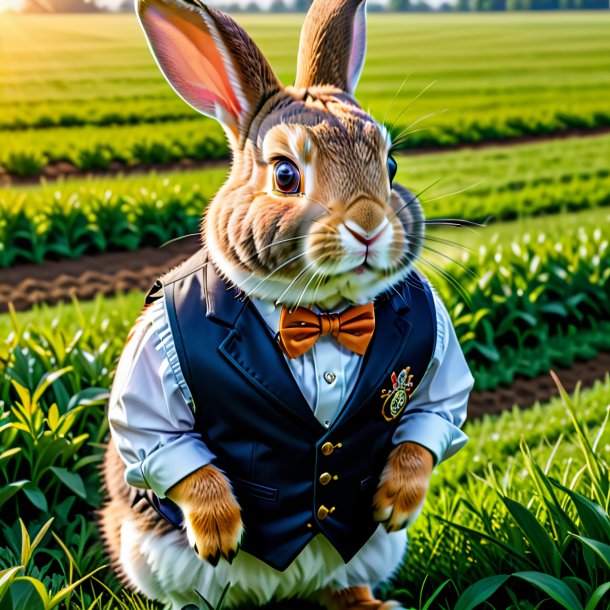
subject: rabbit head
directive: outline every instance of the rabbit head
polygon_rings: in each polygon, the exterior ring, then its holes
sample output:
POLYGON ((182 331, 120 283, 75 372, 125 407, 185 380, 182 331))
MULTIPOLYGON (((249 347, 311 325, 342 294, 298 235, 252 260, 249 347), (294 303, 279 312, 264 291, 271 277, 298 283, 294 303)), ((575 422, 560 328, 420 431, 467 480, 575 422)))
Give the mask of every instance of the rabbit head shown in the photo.
POLYGON ((139 0, 138 14, 155 58, 171 86, 190 106, 222 123, 231 144, 234 159, 229 177, 206 210, 202 231, 211 257, 220 272, 247 295, 289 305, 306 304, 328 308, 345 301, 358 304, 368 302, 404 279, 421 250, 423 238, 423 211, 417 199, 406 189, 393 182, 397 164, 389 154, 391 144, 389 132, 361 108, 353 96, 364 61, 366 42, 365 0, 315 0, 304 22, 300 43, 295 86, 283 86, 254 42, 231 18, 196 0, 139 0))

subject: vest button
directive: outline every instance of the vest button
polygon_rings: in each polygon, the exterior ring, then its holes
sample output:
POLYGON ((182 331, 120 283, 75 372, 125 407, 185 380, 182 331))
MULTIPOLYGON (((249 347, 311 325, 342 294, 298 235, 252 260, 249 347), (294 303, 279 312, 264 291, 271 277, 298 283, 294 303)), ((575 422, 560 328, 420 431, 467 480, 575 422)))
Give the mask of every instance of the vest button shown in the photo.
POLYGON ((334 450, 334 446, 331 442, 327 442, 322 445, 321 450, 323 454, 323 455, 328 456, 332 454, 334 450))
POLYGON ((317 515, 318 519, 323 520, 327 518, 329 514, 333 513, 335 511, 335 507, 333 507, 329 509, 325 506, 321 505, 317 511, 317 515))
POLYGON ((329 456, 333 453, 335 449, 341 448, 343 446, 342 443, 338 443, 335 445, 329 442, 325 442, 321 447, 321 451, 325 456, 329 456))
POLYGON ((322 485, 326 485, 331 482, 332 478, 331 474, 329 473, 324 473, 319 477, 319 481, 322 485))

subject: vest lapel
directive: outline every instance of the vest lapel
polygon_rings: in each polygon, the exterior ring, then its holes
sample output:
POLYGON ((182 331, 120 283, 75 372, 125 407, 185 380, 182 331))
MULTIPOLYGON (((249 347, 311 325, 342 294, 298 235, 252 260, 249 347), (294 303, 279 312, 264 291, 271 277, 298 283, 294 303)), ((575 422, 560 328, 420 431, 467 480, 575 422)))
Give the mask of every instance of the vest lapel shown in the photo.
POLYGON ((402 294, 396 294, 381 301, 375 308, 375 332, 364 359, 356 386, 333 425, 334 427, 345 422, 369 402, 376 392, 380 395, 384 385, 389 388, 389 382, 391 374, 396 368, 398 364, 405 364, 397 362, 411 333, 412 324, 400 315, 409 311, 411 302, 410 297, 409 286, 405 284, 401 290, 402 294))
POLYGON ((215 271, 213 265, 209 264, 207 268, 205 285, 207 317, 232 329, 219 347, 219 351, 230 364, 256 388, 288 412, 299 417, 318 432, 324 429, 313 414, 294 378, 281 351, 274 341, 264 321, 250 302, 240 300, 238 292, 234 289, 229 289, 215 271))

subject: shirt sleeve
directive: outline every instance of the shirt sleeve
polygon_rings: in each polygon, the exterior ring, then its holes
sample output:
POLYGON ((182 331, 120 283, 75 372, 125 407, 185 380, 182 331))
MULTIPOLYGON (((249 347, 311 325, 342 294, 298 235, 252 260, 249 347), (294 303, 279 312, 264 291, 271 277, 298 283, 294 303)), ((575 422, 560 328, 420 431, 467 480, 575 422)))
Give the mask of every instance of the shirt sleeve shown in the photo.
POLYGON ((406 441, 415 442, 429 449, 435 457, 436 464, 456 453, 469 439, 460 429, 466 419, 468 398, 474 384, 474 380, 467 364, 448 313, 440 298, 434 293, 437 321, 437 339, 434 354, 428 371, 415 391, 408 407, 393 437, 393 443, 397 445, 406 441))
POLYGON ((191 403, 192 399, 181 372, 166 314, 164 300, 160 299, 144 310, 131 332, 119 362, 111 393, 109 408, 109 419, 112 436, 119 453, 127 467, 125 479, 130 486, 152 490, 161 498, 175 484, 196 470, 212 462, 214 456, 194 430, 195 424, 191 403))

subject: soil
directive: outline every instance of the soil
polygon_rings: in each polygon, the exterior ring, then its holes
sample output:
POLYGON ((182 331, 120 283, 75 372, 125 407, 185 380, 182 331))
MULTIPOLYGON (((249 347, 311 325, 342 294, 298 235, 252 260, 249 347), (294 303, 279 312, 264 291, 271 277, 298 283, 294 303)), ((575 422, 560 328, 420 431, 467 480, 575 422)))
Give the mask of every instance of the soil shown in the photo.
MULTIPOLYGON (((52 304, 70 299, 75 296, 82 300, 90 299, 100 294, 105 296, 133 290, 147 290, 161 274, 180 263, 197 250, 199 243, 198 237, 190 237, 160 249, 148 248, 133 252, 106 253, 70 261, 49 262, 43 265, 24 265, 0 270, 0 311, 6 312, 10 301, 17 310, 26 310, 37 304, 47 303, 52 304)), ((472 394, 469 406, 469 419, 479 418, 487 414, 495 414, 517 405, 527 408, 537 401, 544 402, 559 394, 549 374, 537 379, 516 378, 510 387, 502 387, 492 391, 480 391, 472 394)), ((597 357, 587 362, 578 363, 569 369, 556 368, 556 372, 566 389, 571 392, 579 381, 586 388, 610 372, 610 353, 600 353, 597 357)))
MULTIPOLYGON (((520 377, 515 379, 509 387, 500 387, 494 390, 474 392, 471 396, 468 409, 468 419, 476 419, 488 414, 496 414, 510 409, 515 405, 522 407, 528 407, 537 402, 547 402, 550 398, 560 395, 550 375, 550 373, 542 377, 531 379, 520 377)), ((596 357, 588 361, 575 363, 570 369, 556 367, 554 371, 567 391, 571 393, 580 381, 583 388, 592 386, 596 381, 604 379, 610 371, 610 353, 599 353, 596 357)))
MULTIPOLYGON (((149 164, 129 165, 125 163, 116 161, 112 162, 107 171, 91 171, 81 170, 69 162, 58 162, 45 166, 40 176, 22 177, 11 175, 0 165, 0 187, 38 184, 43 177, 47 182, 70 177, 109 177, 132 174, 143 174, 153 171, 162 172, 227 167, 229 159, 198 161, 189 158, 185 158, 177 162, 165 164, 149 164)), ((574 137, 584 137, 601 135, 610 132, 610 127, 601 127, 596 129, 584 130, 571 129, 548 134, 517 137, 500 140, 489 140, 473 143, 464 143, 449 147, 431 147, 407 150, 401 153, 407 156, 423 155, 447 152, 466 149, 479 149, 500 146, 508 146, 574 137)))
POLYGON ((29 309, 38 304, 52 304, 69 300, 74 296, 81 300, 91 299, 100 294, 105 296, 136 290, 148 290, 159 276, 184 260, 196 251, 199 246, 198 237, 190 237, 161 248, 146 248, 132 252, 109 252, 83 257, 77 260, 64 260, 44 263, 44 265, 24 264, 0 270, 0 312, 7 312, 10 301, 16 310, 21 311, 29 309))

